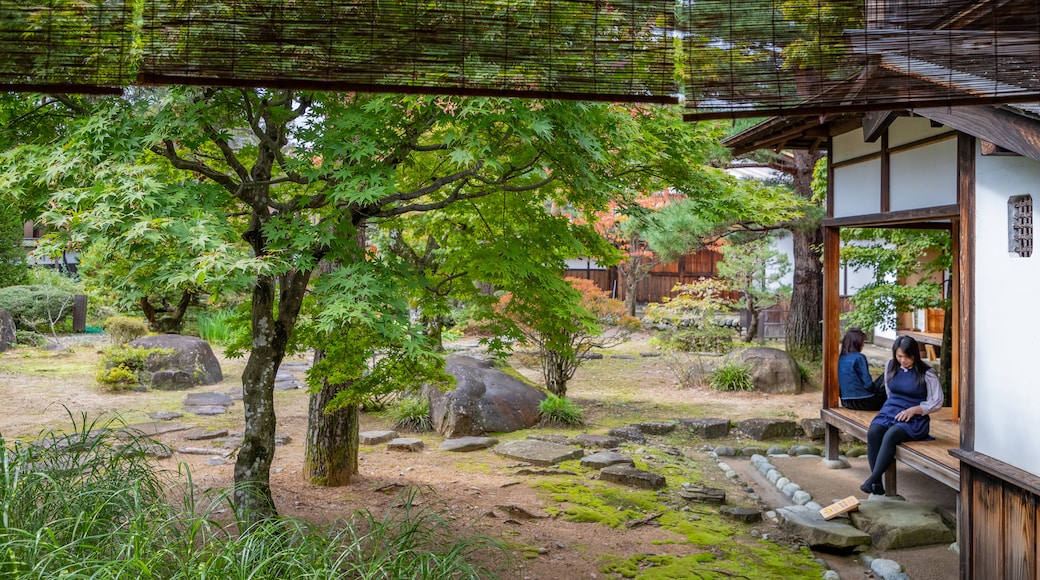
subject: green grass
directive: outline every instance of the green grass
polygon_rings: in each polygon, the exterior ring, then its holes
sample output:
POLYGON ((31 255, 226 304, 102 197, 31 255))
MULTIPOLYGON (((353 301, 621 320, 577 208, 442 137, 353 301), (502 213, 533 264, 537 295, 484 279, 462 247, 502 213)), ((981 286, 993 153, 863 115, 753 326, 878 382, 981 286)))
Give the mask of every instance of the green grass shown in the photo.
POLYGON ((496 576, 509 563, 502 548, 489 539, 452 526, 432 499, 411 488, 402 494, 383 515, 360 509, 339 526, 321 527, 294 518, 272 518, 244 531, 231 522, 219 520, 217 510, 227 505, 223 495, 194 495, 189 472, 183 482, 156 470, 143 451, 150 441, 118 433, 119 424, 74 419, 71 433, 45 433, 36 445, 8 444, 0 437, 0 444, 10 451, 1 454, 0 487, 0 577, 33 579, 56 578, 230 579, 333 578, 385 579, 444 578, 476 579, 496 576), (167 499, 181 497, 178 504, 167 499))
POLYGON ((428 432, 432 430, 432 418, 430 413, 429 402, 427 398, 420 396, 408 396, 400 399, 389 405, 380 413, 382 417, 389 421, 394 429, 406 430, 416 432, 428 432))
POLYGON ((567 427, 580 426, 584 424, 584 416, 581 408, 571 400, 551 394, 550 394, 539 403, 539 410, 541 418, 541 425, 555 427, 567 427))
POLYGON ((709 384, 713 389, 723 391, 750 391, 754 390, 754 385, 750 375, 750 366, 740 364, 733 362, 725 362, 714 369, 710 375, 709 384))

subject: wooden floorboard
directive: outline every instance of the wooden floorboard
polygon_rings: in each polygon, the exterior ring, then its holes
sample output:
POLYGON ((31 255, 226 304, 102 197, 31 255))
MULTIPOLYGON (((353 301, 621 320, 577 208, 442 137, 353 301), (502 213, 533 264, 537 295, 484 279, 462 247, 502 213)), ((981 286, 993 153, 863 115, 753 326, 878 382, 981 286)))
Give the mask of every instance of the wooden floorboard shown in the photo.
MULTIPOLYGON (((935 439, 931 441, 916 441, 903 444, 897 451, 897 459, 955 489, 959 489, 959 462, 948 451, 960 448, 960 426, 952 420, 952 409, 943 408, 932 414, 930 433, 935 439)), ((842 408, 824 409, 821 415, 824 421, 858 438, 865 440, 869 424, 877 413, 873 411, 859 411, 842 408)))

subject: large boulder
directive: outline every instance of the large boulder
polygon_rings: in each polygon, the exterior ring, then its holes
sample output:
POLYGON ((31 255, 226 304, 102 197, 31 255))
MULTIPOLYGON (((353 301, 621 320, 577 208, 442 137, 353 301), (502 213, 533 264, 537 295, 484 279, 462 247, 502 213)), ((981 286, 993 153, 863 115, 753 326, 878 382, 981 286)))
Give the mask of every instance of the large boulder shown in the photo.
POLYGON ((17 343, 15 322, 11 313, 4 309, 0 308, 0 353, 6 350, 17 343))
POLYGON ((446 370, 456 378, 456 385, 453 390, 445 392, 430 386, 423 388, 429 400, 434 429, 441 435, 448 438, 482 435, 491 432, 509 432, 532 427, 540 421, 539 404, 547 396, 544 392, 492 367, 491 363, 463 355, 451 355, 446 358, 446 370))
POLYGON ((128 344, 133 347, 151 349, 167 349, 175 351, 168 355, 150 355, 146 361, 146 370, 151 373, 167 370, 178 370, 187 372, 192 378, 195 385, 208 385, 222 382, 223 376, 219 363, 208 343, 198 338, 180 335, 163 334, 138 338, 128 344))
POLYGON ((802 389, 801 376, 798 365, 794 358, 783 350, 764 347, 755 347, 732 352, 725 357, 726 362, 734 362, 748 366, 755 389, 762 392, 774 394, 799 393, 802 389))

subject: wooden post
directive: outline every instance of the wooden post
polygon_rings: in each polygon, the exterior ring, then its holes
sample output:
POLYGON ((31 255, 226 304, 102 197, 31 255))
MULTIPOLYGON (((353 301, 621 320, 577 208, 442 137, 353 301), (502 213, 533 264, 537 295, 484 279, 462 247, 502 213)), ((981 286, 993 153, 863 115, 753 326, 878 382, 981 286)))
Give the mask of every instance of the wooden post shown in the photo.
POLYGON ((82 333, 86 331, 86 324, 88 297, 85 295, 75 295, 74 297, 72 322, 73 328, 73 332, 82 333))

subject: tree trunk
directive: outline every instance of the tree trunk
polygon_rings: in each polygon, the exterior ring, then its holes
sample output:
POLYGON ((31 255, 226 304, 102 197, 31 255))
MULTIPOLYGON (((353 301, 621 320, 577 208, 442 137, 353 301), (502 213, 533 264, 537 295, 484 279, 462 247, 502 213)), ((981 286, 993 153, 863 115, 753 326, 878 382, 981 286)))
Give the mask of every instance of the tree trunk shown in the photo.
POLYGON ((624 303, 625 312, 630 316, 636 316, 638 285, 641 280, 638 278, 639 267, 638 262, 640 258, 636 257, 631 257, 625 268, 619 268, 624 278, 624 286, 625 290, 624 303))
POLYGON ((959 403, 951 400, 952 394, 952 361, 953 357, 952 326, 952 309, 948 307, 944 311, 944 318, 939 375, 942 389, 944 396, 944 406, 951 406, 956 405, 959 403))
POLYGON ((273 396, 275 377, 285 353, 286 341, 278 336, 274 310, 275 282, 269 277, 259 277, 254 286, 252 294, 252 324, 253 346, 242 375, 245 424, 243 443, 238 453, 234 471, 235 486, 234 501, 239 521, 249 525, 277 515, 270 487, 270 469, 274 454, 274 440, 276 425, 273 396))
MULTIPOLYGON (((311 395, 309 405, 307 440, 303 471, 304 477, 313 484, 332 487, 350 484, 352 476, 359 473, 357 451, 359 444, 359 413, 357 404, 326 413, 326 409, 343 385, 322 384, 321 389, 311 395)), ((323 353, 319 350, 315 355, 315 364, 324 357, 323 353)))
MULTIPOLYGON (((814 361, 822 358, 823 334, 823 304, 822 231, 817 219, 803 217, 803 222, 792 229, 794 261, 794 281, 785 339, 787 352, 799 359, 806 361, 814 361)), ((794 151, 794 189, 797 194, 807 199, 812 197, 811 185, 813 168, 820 155, 803 151, 794 151)))
POLYGON ((543 376, 545 380, 547 390, 558 397, 566 398, 567 384, 569 378, 566 371, 566 362, 560 354, 544 348, 541 353, 543 369, 543 376))
POLYGON ((744 342, 746 343, 750 343, 758 336, 759 318, 759 311, 756 309, 748 307, 749 319, 749 323, 744 342))

